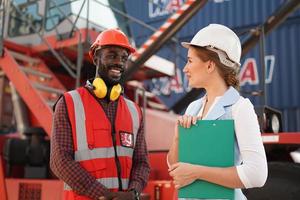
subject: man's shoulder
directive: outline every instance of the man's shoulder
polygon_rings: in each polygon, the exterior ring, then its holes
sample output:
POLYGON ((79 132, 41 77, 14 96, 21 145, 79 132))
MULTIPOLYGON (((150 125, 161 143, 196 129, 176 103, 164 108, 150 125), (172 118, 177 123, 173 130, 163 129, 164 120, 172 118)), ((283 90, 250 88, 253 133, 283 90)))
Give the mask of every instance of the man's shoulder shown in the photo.
POLYGON ((63 108, 61 107, 66 107, 65 98, 64 100, 64 95, 61 95, 54 104, 52 108, 54 112, 55 111, 58 109, 63 108))
POLYGON ((135 102, 126 97, 122 96, 119 97, 123 98, 127 105, 127 106, 131 107, 135 107, 138 112, 141 113, 142 111, 139 105, 135 102))
POLYGON ((137 107, 138 105, 138 104, 130 99, 122 95, 121 94, 120 98, 123 98, 125 102, 136 105, 137 107))

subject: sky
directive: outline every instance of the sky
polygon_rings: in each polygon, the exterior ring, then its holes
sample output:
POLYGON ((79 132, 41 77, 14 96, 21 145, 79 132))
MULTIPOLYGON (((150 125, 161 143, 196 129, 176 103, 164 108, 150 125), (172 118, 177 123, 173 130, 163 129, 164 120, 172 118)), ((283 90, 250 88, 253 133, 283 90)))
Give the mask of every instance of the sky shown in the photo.
MULTIPOLYGON (((90 3, 89 8, 89 18, 92 22, 100 25, 106 28, 114 28, 118 26, 112 11, 108 8, 96 2, 97 1, 90 0, 89 3, 90 3)), ((74 13, 78 13, 82 4, 85 1, 81 0, 77 0, 79 1, 76 1, 71 4, 73 12, 74 13)), ((87 4, 86 2, 81 13, 81 16, 85 18, 87 17, 87 4)), ((106 5, 108 5, 108 1, 106 0, 97 0, 106 5)))

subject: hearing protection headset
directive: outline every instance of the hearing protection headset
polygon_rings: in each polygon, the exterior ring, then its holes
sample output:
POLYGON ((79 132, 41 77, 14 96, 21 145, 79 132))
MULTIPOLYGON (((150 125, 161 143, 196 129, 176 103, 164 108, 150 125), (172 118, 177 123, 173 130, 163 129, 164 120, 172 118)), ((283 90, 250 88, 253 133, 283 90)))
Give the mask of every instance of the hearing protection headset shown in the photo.
POLYGON ((119 84, 114 85, 113 87, 108 89, 105 83, 102 78, 98 77, 96 77, 93 81, 92 86, 93 84, 94 88, 93 90, 96 97, 100 98, 104 98, 107 96, 112 101, 114 101, 118 99, 122 92, 122 86, 119 84))

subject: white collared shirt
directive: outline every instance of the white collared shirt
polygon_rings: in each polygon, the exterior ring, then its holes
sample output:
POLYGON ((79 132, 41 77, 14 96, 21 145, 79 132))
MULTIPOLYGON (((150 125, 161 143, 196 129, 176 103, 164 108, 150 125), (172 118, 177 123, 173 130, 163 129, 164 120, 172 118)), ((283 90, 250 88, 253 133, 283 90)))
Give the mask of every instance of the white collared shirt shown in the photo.
MULTIPOLYGON (((264 183, 267 176, 267 165, 265 152, 264 148, 262 144, 262 140, 260 131, 259 126, 257 122, 257 115, 255 114, 253 106, 249 99, 243 98, 245 97, 240 97, 236 103, 232 105, 232 117, 234 121, 235 131, 238 144, 240 152, 240 156, 242 160, 242 164, 237 166, 237 170, 239 177, 246 188, 259 187, 264 183)), ((209 109, 209 110, 204 117, 202 117, 204 108, 206 103, 206 97, 204 97, 202 102, 202 106, 197 116, 205 120, 217 102, 220 100, 221 96, 217 96, 209 109)))
POLYGON ((219 100, 222 96, 219 96, 215 97, 213 104, 211 105, 208 111, 204 117, 203 118, 203 113, 205 106, 207 102, 207 97, 206 95, 203 99, 202 104, 202 106, 197 116, 200 118, 198 119, 205 119, 211 111, 214 106, 219 100))

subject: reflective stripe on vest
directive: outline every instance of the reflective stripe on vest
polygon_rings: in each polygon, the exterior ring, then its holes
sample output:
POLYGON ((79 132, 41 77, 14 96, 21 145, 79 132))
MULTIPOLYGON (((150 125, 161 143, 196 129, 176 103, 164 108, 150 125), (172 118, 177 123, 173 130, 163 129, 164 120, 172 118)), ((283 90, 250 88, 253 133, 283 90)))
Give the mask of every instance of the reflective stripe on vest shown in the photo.
POLYGON ((79 150, 83 150, 88 148, 87 143, 86 131, 85 118, 85 113, 83 104, 81 100, 80 94, 75 90, 69 92, 73 100, 74 106, 75 118, 76 124, 77 148, 79 150), (80 133, 82 134, 77 134, 80 133), (80 123, 81 122, 83 123, 80 123))
MULTIPOLYGON (((118 178, 100 178, 102 179, 97 179, 98 183, 99 182, 106 187, 111 189, 115 189, 119 187, 118 182, 118 178)), ((122 179, 122 185, 124 190, 128 189, 129 179, 122 179)), ((68 185, 65 183, 64 184, 64 190, 72 190, 72 188, 68 185)))
MULTIPOLYGON (((114 147, 110 147, 108 148, 97 148, 91 149, 93 150, 88 149, 77 151, 75 153, 75 160, 77 161, 81 161, 94 159, 99 158, 112 158, 115 156, 114 147)), ((117 155, 120 156, 125 156, 132 157, 132 155, 134 150, 132 148, 128 148, 120 146, 117 146, 117 155)))
MULTIPOLYGON (((139 114, 138 115, 139 112, 133 102, 125 98, 124 99, 131 114, 132 120, 133 133, 136 139, 136 137, 137 133, 140 125, 139 114)), ((134 142, 134 147, 135 145, 136 140, 134 142)))

